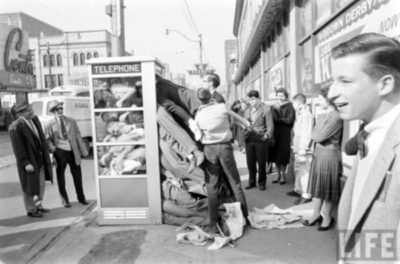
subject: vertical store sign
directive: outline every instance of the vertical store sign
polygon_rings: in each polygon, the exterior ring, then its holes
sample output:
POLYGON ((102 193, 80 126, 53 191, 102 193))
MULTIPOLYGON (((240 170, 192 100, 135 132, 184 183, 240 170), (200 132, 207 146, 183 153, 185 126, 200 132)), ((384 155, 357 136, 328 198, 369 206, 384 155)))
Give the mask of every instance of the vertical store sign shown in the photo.
POLYGON ((4 25, 0 25, 0 89, 6 91, 30 91, 35 84, 33 77, 33 66, 31 63, 31 52, 28 47, 28 34, 19 28, 14 28, 4 25))
POLYGON ((314 49, 315 55, 315 84, 320 88, 325 86, 329 86, 332 82, 331 53, 332 48, 341 43, 350 39, 358 34, 373 32, 383 34, 400 40, 400 0, 362 0, 353 5, 341 15, 329 24, 317 34, 317 43, 314 49))

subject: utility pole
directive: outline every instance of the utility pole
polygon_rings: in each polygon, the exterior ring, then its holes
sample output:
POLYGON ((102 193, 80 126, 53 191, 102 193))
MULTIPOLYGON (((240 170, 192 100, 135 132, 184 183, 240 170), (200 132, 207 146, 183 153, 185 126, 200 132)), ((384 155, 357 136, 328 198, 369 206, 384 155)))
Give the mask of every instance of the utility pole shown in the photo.
POLYGON ((54 86, 53 85, 53 78, 51 68, 50 50, 49 42, 47 42, 47 47, 48 63, 49 70, 50 82, 50 88, 51 90, 54 86))
POLYGON ((111 17, 112 51, 112 56, 125 56, 125 44, 124 21, 124 0, 111 0, 111 4, 106 7, 106 14, 111 17))
POLYGON ((202 34, 199 34, 199 38, 200 54, 200 78, 202 79, 204 77, 202 58, 202 34))

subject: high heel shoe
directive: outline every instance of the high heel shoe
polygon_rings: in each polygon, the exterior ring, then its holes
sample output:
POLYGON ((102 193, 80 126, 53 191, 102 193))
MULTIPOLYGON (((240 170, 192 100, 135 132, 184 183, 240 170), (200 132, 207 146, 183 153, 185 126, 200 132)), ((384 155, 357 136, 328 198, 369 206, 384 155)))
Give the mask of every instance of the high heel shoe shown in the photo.
POLYGON ((331 220, 328 226, 324 227, 320 225, 318 228, 318 231, 326 231, 334 227, 335 225, 335 219, 333 218, 331 218, 331 220))
POLYGON ((317 222, 321 222, 322 220, 322 216, 320 215, 319 217, 312 222, 311 222, 308 220, 303 221, 303 225, 306 226, 314 226, 317 222))

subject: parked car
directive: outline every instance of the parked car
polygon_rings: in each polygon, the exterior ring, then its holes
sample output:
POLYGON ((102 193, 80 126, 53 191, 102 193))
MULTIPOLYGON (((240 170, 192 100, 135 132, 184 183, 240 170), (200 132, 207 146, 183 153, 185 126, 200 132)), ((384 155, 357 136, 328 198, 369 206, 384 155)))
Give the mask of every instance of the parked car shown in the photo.
POLYGON ((81 135, 83 141, 87 149, 90 149, 90 144, 92 141, 92 130, 90 108, 90 102, 89 97, 60 96, 52 96, 48 97, 38 98, 32 100, 31 104, 34 111, 43 125, 49 120, 54 117, 54 114, 49 112, 49 103, 54 100, 56 100, 64 103, 63 107, 64 109, 64 115, 74 118, 77 122, 81 135))

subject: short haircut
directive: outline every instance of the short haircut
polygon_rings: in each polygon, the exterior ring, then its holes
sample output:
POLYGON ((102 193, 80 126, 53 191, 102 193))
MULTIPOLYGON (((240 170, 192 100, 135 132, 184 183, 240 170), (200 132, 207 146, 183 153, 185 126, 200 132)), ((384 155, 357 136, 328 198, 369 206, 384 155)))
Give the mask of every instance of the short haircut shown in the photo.
POLYGON ((247 93, 247 97, 250 98, 254 97, 255 98, 259 98, 259 92, 256 90, 251 90, 247 93))
POLYGON ((197 96, 200 102, 204 105, 204 104, 208 104, 211 100, 211 92, 208 90, 210 89, 200 88, 197 91, 197 96))
POLYGON ((305 95, 301 93, 296 94, 293 98, 293 100, 297 100, 301 102, 302 104, 306 104, 307 99, 305 95))
POLYGON ((217 74, 211 73, 209 74, 208 75, 209 81, 212 81, 213 85, 213 87, 217 88, 220 84, 220 78, 217 74))
POLYGON ((380 79, 383 76, 389 74, 394 76, 397 86, 400 86, 400 42, 392 38, 376 33, 366 33, 357 36, 345 42, 338 45, 332 49, 332 58, 335 59, 342 58, 351 55, 368 54, 368 60, 363 69, 366 74, 376 81, 380 79))
POLYGON ((286 99, 288 99, 289 95, 286 89, 284 88, 280 88, 276 90, 276 95, 279 93, 283 93, 284 94, 286 99))
POLYGON ((334 106, 333 102, 335 98, 328 98, 328 95, 330 87, 328 86, 321 88, 319 92, 319 96, 320 95, 326 99, 329 104, 329 105, 334 106))

